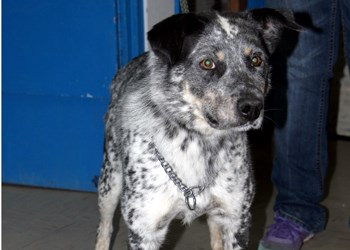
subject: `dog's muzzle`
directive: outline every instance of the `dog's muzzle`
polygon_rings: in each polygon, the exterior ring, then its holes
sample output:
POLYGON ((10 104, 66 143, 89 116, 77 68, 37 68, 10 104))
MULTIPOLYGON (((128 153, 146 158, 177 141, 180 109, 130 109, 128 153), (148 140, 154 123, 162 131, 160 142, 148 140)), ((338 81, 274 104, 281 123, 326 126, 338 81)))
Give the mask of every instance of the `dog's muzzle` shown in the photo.
POLYGON ((262 100, 258 98, 254 97, 245 97, 238 100, 234 105, 225 107, 226 106, 219 106, 219 108, 215 110, 208 109, 204 114, 204 117, 207 123, 213 128, 221 130, 240 127, 247 125, 251 125, 255 127, 254 125, 261 115, 262 110, 264 105, 262 100))

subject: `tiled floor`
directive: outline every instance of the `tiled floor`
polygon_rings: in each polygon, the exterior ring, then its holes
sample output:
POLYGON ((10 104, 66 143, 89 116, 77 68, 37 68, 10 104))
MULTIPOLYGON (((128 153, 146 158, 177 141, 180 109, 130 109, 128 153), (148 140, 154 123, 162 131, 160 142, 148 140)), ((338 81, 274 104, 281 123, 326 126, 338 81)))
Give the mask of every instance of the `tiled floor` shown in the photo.
MULTIPOLYGON (((2 190, 2 249, 10 250, 29 249, 27 250, 93 249, 98 216, 95 193, 87 193, 30 188, 3 185, 2 190)), ((350 208, 350 141, 331 141, 331 164, 330 171, 331 175, 328 195, 323 203, 329 210, 329 221, 326 231, 317 235, 302 248, 306 250, 350 250, 350 230, 349 226, 350 208)), ((256 249, 257 243, 261 236, 265 226, 271 222, 272 216, 273 189, 269 179, 270 159, 265 147, 256 144, 254 152, 255 166, 257 177, 257 194, 253 209, 253 224, 251 234, 251 245, 249 249, 256 249)), ((190 227, 186 228, 175 222, 171 227, 164 249, 171 250, 209 250, 209 236, 205 221, 201 219, 194 222, 190 227)), ((126 250, 126 239, 127 231, 121 219, 118 233, 115 240, 113 249, 126 250)), ((118 215, 116 221, 121 217, 118 215)))

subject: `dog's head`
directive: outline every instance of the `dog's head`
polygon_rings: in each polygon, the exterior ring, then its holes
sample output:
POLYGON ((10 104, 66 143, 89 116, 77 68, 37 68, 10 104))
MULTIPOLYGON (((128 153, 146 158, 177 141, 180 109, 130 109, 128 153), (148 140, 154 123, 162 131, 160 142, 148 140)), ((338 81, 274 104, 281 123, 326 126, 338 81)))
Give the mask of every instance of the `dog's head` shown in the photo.
POLYGON ((155 79, 155 86, 162 94, 158 96, 156 103, 162 106, 168 116, 185 127, 201 133, 208 134, 228 130, 245 131, 252 128, 259 128, 262 122, 264 102, 264 98, 269 88, 269 68, 268 59, 275 49, 284 28, 300 30, 300 26, 294 22, 293 15, 287 12, 285 13, 270 9, 260 9, 247 12, 224 14, 212 13, 199 15, 191 14, 179 14, 166 19, 155 26, 147 35, 152 49, 150 60, 152 70, 152 75, 155 79))

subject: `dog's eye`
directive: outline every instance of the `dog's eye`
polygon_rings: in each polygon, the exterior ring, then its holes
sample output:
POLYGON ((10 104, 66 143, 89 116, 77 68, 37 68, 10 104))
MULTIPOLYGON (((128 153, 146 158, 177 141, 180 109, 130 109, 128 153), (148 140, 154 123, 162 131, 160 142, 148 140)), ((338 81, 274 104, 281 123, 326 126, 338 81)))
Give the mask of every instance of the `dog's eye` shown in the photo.
POLYGON ((251 59, 251 65, 255 67, 259 67, 261 65, 262 61, 261 57, 257 55, 254 55, 251 59))
POLYGON ((207 58, 207 59, 202 60, 200 63, 200 67, 205 70, 211 70, 215 68, 215 64, 212 59, 207 58))

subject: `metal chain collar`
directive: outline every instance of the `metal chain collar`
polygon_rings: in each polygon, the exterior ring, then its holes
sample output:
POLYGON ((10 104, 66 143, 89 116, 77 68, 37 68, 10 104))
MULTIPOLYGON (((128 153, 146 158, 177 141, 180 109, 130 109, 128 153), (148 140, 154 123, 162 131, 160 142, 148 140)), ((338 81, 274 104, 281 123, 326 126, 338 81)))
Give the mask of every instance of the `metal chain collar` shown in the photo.
POLYGON ((154 144, 154 146, 155 152, 157 157, 163 168, 166 173, 173 182, 183 194, 185 198, 185 202, 189 210, 195 210, 196 208, 196 199, 193 189, 198 189, 197 195, 198 195, 204 191, 205 187, 200 186, 188 187, 184 184, 182 182, 169 164, 159 152, 155 146, 154 144))
POLYGON ((180 0, 180 5, 182 14, 183 13, 189 13, 189 8, 187 0, 180 0))

